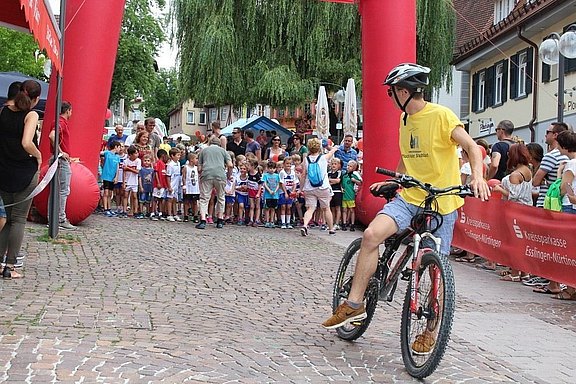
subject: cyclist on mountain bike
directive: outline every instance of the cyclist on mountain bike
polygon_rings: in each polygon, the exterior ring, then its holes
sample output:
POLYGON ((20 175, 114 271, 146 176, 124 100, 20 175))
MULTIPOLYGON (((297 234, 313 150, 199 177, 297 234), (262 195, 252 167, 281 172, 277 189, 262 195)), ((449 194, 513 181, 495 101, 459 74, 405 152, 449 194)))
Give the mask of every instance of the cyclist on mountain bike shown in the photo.
MULTIPOLYGON (((428 85, 430 69, 416 64, 407 63, 396 66, 388 75, 383 85, 389 86, 388 95, 394 98, 396 104, 403 112, 399 135, 399 141, 401 157, 396 171, 408 175, 439 188, 460 184, 459 160, 457 154, 458 144, 468 153, 472 170, 471 188, 476 197, 486 200, 490 196, 489 188, 483 177, 483 165, 480 151, 474 141, 464 129, 463 125, 452 111, 445 107, 425 101, 423 97, 424 88, 428 85)), ((401 191, 397 198, 386 204, 369 225, 364 232, 349 296, 322 325, 328 329, 335 329, 351 322, 367 318, 363 300, 366 287, 377 266, 379 245, 387 238, 409 226, 412 218, 417 214, 426 193, 416 188, 409 188, 401 191)), ((463 205, 463 200, 456 196, 443 196, 438 199, 439 207, 438 211, 443 217, 443 224, 435 234, 442 239, 441 253, 448 256, 458 208, 463 205)), ((436 342, 432 334, 423 335, 417 339, 412 348, 424 353, 428 352, 436 342)), ((379 182, 370 186, 371 189, 377 189, 388 182, 379 182)))

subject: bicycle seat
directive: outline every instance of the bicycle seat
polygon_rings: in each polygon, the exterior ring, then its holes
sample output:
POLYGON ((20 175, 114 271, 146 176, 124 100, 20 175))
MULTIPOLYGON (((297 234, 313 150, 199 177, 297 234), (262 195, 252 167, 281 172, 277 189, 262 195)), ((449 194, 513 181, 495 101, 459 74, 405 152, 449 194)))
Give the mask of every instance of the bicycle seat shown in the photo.
POLYGON ((376 197, 381 197, 385 198, 389 200, 395 197, 396 193, 400 186, 396 183, 388 183, 383 185, 376 189, 371 189, 370 192, 376 197))

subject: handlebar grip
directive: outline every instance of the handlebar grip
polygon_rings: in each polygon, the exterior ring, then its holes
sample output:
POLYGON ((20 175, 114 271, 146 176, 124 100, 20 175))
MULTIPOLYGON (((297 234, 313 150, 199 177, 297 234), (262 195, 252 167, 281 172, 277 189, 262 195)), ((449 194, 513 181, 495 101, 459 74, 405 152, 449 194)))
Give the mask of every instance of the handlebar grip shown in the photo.
POLYGON ((392 171, 384 168, 376 167, 376 173, 392 177, 396 178, 399 175, 394 171, 392 171))

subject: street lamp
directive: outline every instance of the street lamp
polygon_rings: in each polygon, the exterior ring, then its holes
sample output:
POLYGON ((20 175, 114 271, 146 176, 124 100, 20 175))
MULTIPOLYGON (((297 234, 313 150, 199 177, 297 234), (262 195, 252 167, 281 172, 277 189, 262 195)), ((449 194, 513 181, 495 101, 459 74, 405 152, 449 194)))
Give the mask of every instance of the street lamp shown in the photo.
POLYGON ((572 59, 572 58, 576 58, 576 24, 572 24, 567 29, 561 36, 557 33, 553 33, 547 36, 541 44, 539 50, 539 58, 546 64, 551 65, 558 64, 558 90, 557 94, 558 100, 557 120, 562 123, 564 115, 564 80, 565 74, 564 57, 572 59))

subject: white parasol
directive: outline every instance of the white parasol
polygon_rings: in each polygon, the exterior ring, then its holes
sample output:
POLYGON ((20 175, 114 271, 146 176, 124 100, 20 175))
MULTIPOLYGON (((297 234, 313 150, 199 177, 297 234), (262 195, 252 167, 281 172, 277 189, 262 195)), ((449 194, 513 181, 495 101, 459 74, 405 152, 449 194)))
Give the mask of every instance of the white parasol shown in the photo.
POLYGON ((343 118, 343 123, 344 135, 351 134, 355 139, 357 132, 357 104, 356 97, 355 84, 354 79, 350 78, 347 83, 344 103, 343 118))
POLYGON ((328 102, 326 92, 324 86, 320 86, 316 106, 316 129, 315 133, 320 139, 329 138, 329 115, 328 102))
POLYGON ((189 141, 191 140, 190 136, 187 135, 183 133, 176 133, 171 135, 168 137, 174 140, 176 140, 179 138, 183 141, 189 141))

